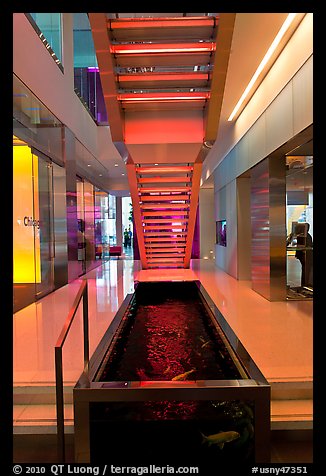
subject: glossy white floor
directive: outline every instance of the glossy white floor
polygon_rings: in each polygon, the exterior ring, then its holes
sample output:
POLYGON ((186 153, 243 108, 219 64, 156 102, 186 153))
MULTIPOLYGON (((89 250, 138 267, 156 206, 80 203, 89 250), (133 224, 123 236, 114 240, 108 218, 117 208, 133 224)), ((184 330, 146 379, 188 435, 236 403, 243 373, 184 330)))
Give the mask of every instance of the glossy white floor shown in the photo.
MULTIPOLYGON (((236 280, 215 266, 214 262, 207 260, 193 260, 189 270, 140 270, 140 262, 129 259, 112 259, 84 276, 88 281, 89 303, 90 353, 94 351, 96 347, 126 295, 134 291, 134 281, 184 279, 199 279, 240 340, 269 382, 281 385, 294 383, 295 388, 301 385, 303 390, 312 385, 313 349, 313 301, 270 302, 252 290, 250 282, 236 280)), ((49 420, 55 421, 54 406, 42 405, 33 388, 53 388, 55 379, 54 368, 54 347, 82 280, 78 279, 14 314, 14 403, 14 433, 23 433, 27 423, 37 420, 39 426, 48 424, 49 420)), ((82 326, 81 313, 79 310, 64 347, 64 379, 66 384, 72 387, 81 374, 83 363, 82 326)), ((274 417, 274 428, 277 429, 278 419, 282 419, 282 429, 287 429, 281 414, 294 414, 297 421, 297 428, 311 428, 312 402, 309 397, 293 398, 293 394, 289 399, 275 399, 272 403, 272 413, 274 417)), ((68 404, 66 410, 66 418, 72 422, 72 407, 68 404)))

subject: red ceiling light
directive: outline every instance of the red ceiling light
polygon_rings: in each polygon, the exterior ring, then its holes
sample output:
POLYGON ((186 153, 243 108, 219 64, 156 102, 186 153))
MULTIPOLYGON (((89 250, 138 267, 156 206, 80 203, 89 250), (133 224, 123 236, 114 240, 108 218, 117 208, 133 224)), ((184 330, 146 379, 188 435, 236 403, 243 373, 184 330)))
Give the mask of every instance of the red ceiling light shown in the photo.
POLYGON ((158 101, 162 102, 171 101, 196 100, 205 100, 210 98, 210 92, 206 91, 204 92, 180 92, 144 93, 132 93, 118 94, 116 98, 120 101, 129 102, 136 102, 141 101, 152 102, 158 101))
POLYGON ((159 73, 148 72, 144 73, 139 73, 119 74, 116 79, 121 82, 129 82, 150 80, 161 81, 187 81, 198 80, 209 81, 209 74, 200 72, 196 73, 196 72, 191 73, 185 72, 187 73, 172 73, 168 72, 164 73, 165 72, 159 73))
POLYGON ((152 54, 187 53, 203 53, 212 52, 216 50, 216 42, 190 42, 188 43, 166 43, 160 44, 156 43, 136 44, 112 44, 110 47, 110 52, 113 54, 123 54, 127 55, 136 54, 152 54))

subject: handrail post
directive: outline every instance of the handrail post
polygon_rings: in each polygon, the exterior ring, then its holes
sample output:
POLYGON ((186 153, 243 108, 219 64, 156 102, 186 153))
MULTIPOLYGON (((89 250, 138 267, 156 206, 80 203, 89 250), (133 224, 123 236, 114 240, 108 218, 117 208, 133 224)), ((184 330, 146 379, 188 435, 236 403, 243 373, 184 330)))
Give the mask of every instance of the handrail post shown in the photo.
POLYGON ((84 370, 88 372, 89 356, 89 331, 88 310, 88 283, 86 279, 86 283, 83 295, 83 319, 84 341, 84 370))

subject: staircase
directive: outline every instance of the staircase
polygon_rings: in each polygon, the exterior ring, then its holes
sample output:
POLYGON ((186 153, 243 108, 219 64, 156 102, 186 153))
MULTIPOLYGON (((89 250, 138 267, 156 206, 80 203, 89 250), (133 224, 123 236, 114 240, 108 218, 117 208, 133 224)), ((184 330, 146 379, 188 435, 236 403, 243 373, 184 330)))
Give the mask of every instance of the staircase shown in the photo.
POLYGON ((172 268, 188 268, 191 255, 192 241, 197 210, 200 173, 195 173, 196 169, 201 169, 201 164, 177 164, 143 165, 139 164, 135 166, 129 164, 129 179, 136 184, 131 190, 137 234, 143 269, 172 268))

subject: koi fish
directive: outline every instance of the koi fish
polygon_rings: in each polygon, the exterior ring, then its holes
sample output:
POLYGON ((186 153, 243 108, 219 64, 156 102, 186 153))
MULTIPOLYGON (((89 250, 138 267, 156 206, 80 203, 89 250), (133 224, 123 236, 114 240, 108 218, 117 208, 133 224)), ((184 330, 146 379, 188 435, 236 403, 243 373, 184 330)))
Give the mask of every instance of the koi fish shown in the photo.
POLYGON ((227 431, 225 432, 221 431, 219 433, 207 436, 201 433, 203 439, 202 443, 207 443, 209 447, 210 446, 214 444, 218 445, 220 449, 223 449, 225 443, 230 442, 239 438, 240 436, 239 432, 233 431, 227 431))
POLYGON ((178 381, 185 380, 187 376, 196 371, 196 369, 192 369, 192 370, 185 372, 176 376, 172 378, 172 381, 178 381))
POLYGON ((148 378, 143 368, 137 368, 136 371, 138 375, 140 380, 148 380, 148 378))
POLYGON ((201 349, 203 349, 211 342, 208 340, 202 344, 201 349))

